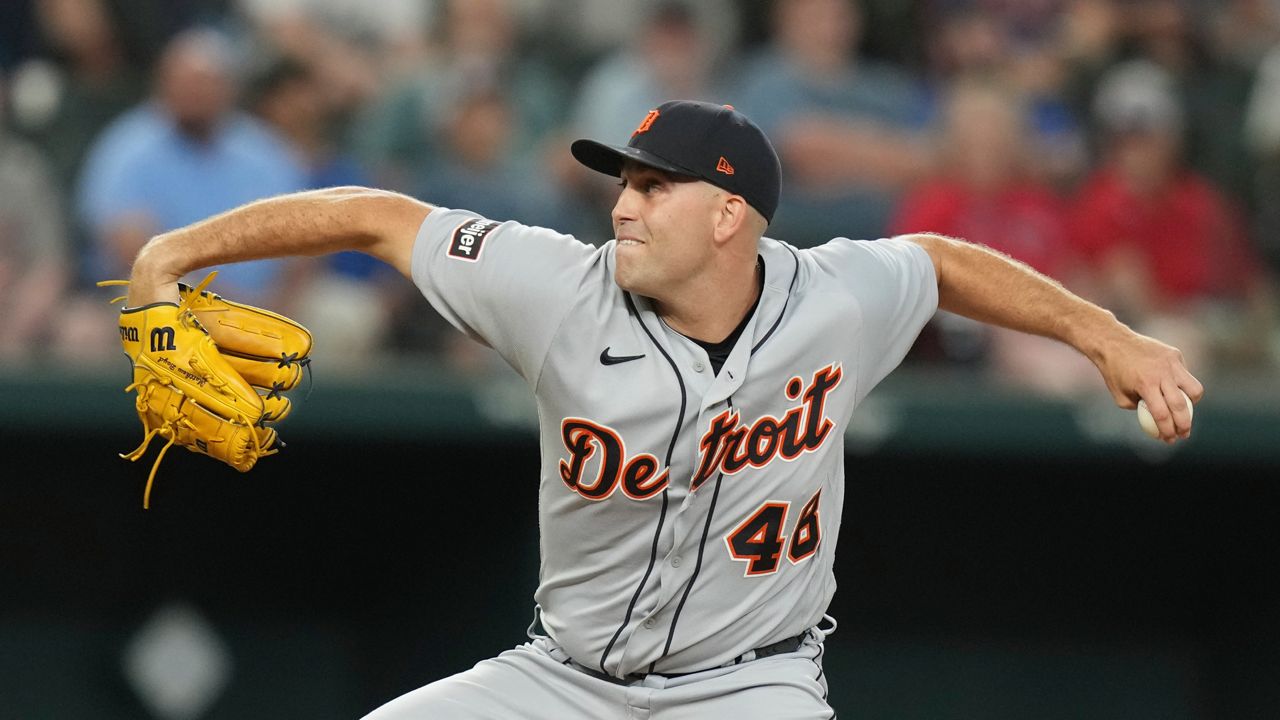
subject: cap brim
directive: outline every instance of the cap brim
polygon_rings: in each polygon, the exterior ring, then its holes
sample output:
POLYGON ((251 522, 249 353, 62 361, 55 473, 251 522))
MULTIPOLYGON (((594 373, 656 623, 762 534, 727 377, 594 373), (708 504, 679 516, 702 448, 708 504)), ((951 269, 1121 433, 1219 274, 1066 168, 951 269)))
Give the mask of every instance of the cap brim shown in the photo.
POLYGON ((632 160, 643 165, 681 175, 690 175, 689 171, 666 161, 644 150, 625 146, 621 147, 607 145, 593 140, 581 139, 573 142, 570 149, 573 156, 583 165, 598 172, 615 177, 620 177, 623 165, 626 160, 632 160))

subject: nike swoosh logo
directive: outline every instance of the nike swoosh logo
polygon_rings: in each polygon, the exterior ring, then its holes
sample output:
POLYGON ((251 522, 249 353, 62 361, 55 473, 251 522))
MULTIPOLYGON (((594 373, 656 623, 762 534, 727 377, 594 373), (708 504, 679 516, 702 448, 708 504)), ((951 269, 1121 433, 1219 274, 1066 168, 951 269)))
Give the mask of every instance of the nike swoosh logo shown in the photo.
POLYGON ((645 354, 626 356, 614 356, 609 354, 610 347, 606 347, 602 352, 600 356, 600 362, 607 366, 626 362, 643 358, 645 354))

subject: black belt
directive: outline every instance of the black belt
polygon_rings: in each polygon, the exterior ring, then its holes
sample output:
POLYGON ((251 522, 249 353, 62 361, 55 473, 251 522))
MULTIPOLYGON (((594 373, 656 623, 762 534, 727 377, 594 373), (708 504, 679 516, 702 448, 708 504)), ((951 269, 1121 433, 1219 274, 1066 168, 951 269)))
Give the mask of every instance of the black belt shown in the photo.
MULTIPOLYGON (((808 629, 798 635, 769 644, 744 653, 725 665, 718 667, 725 667, 785 653, 794 652, 800 648, 808 634, 808 629), (754 652, 754 657, 748 658, 754 652)), ((614 684, 627 685, 641 680, 650 675, 667 678, 683 677, 716 668, 707 668, 702 670, 680 673, 632 673, 620 678, 581 664, 570 658, 565 663, 589 675, 614 684)), ((549 636, 538 617, 534 629, 540 634, 549 636)))

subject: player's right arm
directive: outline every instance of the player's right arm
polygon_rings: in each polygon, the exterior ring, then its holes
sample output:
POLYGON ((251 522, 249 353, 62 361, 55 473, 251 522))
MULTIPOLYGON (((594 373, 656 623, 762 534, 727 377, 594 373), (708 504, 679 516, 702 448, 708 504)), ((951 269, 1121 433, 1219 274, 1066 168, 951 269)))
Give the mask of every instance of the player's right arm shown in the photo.
POLYGON ((1186 406, 1179 389, 1197 403, 1204 392, 1203 384, 1189 372, 1180 350, 1138 333, 1119 321, 1113 313, 1067 290, 1061 284, 1020 262, 978 244, 925 232, 904 237, 926 249, 937 273, 939 307, 971 319, 1063 341, 1094 362, 1119 407, 1134 409, 1140 399, 1145 401, 1166 442, 1188 437, 1192 424, 1192 409, 1186 406))
POLYGON ((152 238, 140 251, 132 267, 128 304, 133 307, 159 301, 177 302, 176 281, 188 273, 211 265, 287 256, 318 255, 347 250, 361 251, 389 263, 408 278, 416 234, 433 207, 410 197, 389 191, 359 187, 339 187, 288 194, 256 201, 152 238))

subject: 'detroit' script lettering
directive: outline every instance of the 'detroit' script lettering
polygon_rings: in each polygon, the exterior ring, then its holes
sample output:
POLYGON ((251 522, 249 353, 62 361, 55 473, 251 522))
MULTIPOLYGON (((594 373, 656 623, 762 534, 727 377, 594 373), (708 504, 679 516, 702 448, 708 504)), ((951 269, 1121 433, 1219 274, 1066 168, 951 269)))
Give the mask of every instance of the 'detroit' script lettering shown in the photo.
POLYGON ((730 408, 713 418, 707 431, 700 440, 700 464, 691 482, 691 489, 695 490, 718 471, 730 476, 748 466, 762 468, 778 457, 789 460, 820 448, 835 424, 824 413, 827 396, 841 383, 842 369, 837 365, 829 365, 815 372, 810 383, 804 385, 800 377, 791 377, 784 390, 790 400, 802 399, 802 403, 790 409, 779 419, 765 414, 751 424, 742 424, 738 410, 730 408))
MULTIPOLYGON (((713 418, 699 443, 699 464, 689 488, 694 491, 718 472, 731 476, 746 467, 763 468, 778 457, 788 460, 818 449, 830 435, 835 424, 825 414, 827 397, 840 383, 843 373, 839 365, 832 364, 816 371, 807 384, 798 376, 790 379, 784 389, 787 399, 800 402, 778 417, 765 415, 750 423, 742 423, 738 409, 730 408, 713 418)), ((620 487, 625 495, 636 500, 645 500, 658 494, 669 485, 669 469, 660 470, 658 458, 647 452, 628 458, 622 436, 616 430, 590 420, 570 417, 562 421, 562 441, 570 457, 559 462, 559 474, 566 486, 586 499, 597 501, 605 499, 620 487), (588 462, 599 451, 600 456, 594 475, 588 477, 588 462)))

